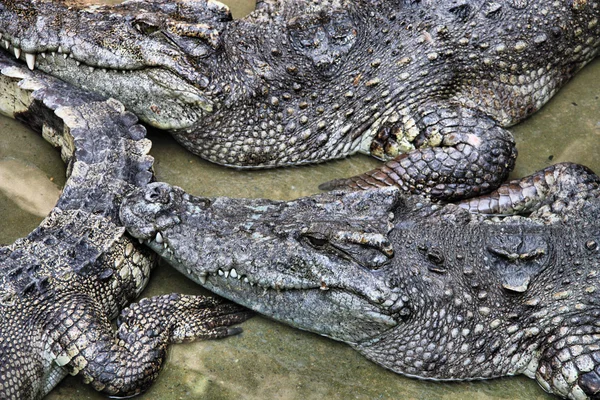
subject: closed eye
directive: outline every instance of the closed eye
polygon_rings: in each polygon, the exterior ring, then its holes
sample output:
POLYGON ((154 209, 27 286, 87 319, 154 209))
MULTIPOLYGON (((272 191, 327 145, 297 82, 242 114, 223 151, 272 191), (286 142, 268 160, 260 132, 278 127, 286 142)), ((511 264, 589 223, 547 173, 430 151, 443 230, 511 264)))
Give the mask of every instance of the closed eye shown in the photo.
POLYGON ((324 235, 320 234, 307 234, 303 237, 305 237, 309 244, 313 247, 317 249, 322 249, 328 244, 328 240, 327 239, 324 235))

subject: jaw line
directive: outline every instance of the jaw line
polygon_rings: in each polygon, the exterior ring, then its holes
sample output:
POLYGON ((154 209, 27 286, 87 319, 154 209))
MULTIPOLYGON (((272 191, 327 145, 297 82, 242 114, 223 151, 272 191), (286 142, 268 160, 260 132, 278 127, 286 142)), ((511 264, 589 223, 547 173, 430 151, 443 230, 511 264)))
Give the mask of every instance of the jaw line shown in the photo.
MULTIPOLYGON (((84 81, 98 82, 111 80, 132 79, 151 80, 155 86, 166 93, 165 98, 169 108, 174 104, 184 110, 197 110, 196 113, 211 113, 215 110, 213 103, 206 98, 203 90, 198 83, 194 82, 165 66, 158 65, 154 66, 123 68, 113 68, 106 66, 89 64, 74 57, 72 53, 67 50, 59 48, 54 51, 25 52, 11 45, 7 48, 4 43, 8 43, 5 38, 0 40, 0 48, 4 50, 12 57, 25 62, 30 70, 38 69, 43 72, 57 76, 62 79, 70 81, 76 77, 84 81), (169 85, 163 84, 164 76, 171 76, 176 87, 179 80, 179 90, 175 90, 169 85), (145 75, 134 79, 136 74, 145 75), (53 69, 62 73, 52 73, 53 69), (70 75, 72 79, 66 78, 70 75), (187 91, 184 86, 188 86, 187 91)), ((157 107, 159 111, 156 115, 143 108, 138 109, 136 113, 140 119, 156 128, 164 130, 179 130, 192 128, 202 115, 197 115, 191 120, 187 114, 185 118, 177 118, 171 117, 164 120, 159 119, 161 107, 157 107)), ((107 90, 103 95, 110 97, 121 97, 107 90)), ((125 104, 131 109, 136 107, 125 104)))
POLYGON ((176 269, 187 277, 209 290, 230 300, 245 306, 257 312, 301 329, 308 330, 336 340, 348 341, 311 328, 310 325, 296 324, 293 316, 294 310, 288 310, 280 316, 271 308, 276 307, 278 303, 264 301, 264 299, 281 294, 298 297, 298 301, 309 293, 316 294, 340 291, 350 294, 363 305, 361 312, 372 322, 384 325, 391 329, 398 325, 398 321, 391 316, 378 311, 383 306, 374 303, 362 295, 333 286, 324 290, 321 286, 309 285, 302 287, 276 287, 262 284, 257 281, 253 282, 248 276, 241 274, 234 268, 227 271, 220 270, 199 272, 186 267, 180 263, 170 249, 163 237, 162 243, 156 242, 156 233, 153 240, 140 240, 157 253, 176 269), (253 301, 262 298, 263 301, 253 301))

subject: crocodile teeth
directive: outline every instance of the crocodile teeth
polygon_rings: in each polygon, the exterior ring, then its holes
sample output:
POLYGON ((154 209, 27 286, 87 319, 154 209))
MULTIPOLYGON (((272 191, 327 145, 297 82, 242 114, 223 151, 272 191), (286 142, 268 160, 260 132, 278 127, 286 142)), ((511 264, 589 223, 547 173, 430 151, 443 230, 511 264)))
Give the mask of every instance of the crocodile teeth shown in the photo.
POLYGON ((17 47, 14 47, 14 54, 17 59, 19 59, 21 54, 21 49, 17 47))
POLYGON ((63 51, 61 46, 59 46, 58 49, 58 53, 62 53, 63 51))
POLYGON ((200 274, 198 277, 201 284, 206 284, 207 280, 207 276, 208 276, 205 272, 204 274, 200 274))
POLYGON ((47 53, 44 52, 40 53, 40 54, 42 58, 46 59, 46 54, 47 53))
POLYGON ((233 278, 238 278, 238 276, 237 271, 233 268, 232 270, 231 268, 230 275, 233 278))
POLYGON ((249 283, 249 279, 246 277, 244 277, 243 280, 243 282, 248 283, 249 283))
POLYGON ((6 50, 7 49, 10 47, 10 42, 7 40, 5 40, 4 39, 3 44, 6 50))
POLYGON ((224 274, 225 278, 228 278, 230 273, 229 271, 224 271, 224 274))
POLYGON ((68 58, 68 54, 64 53, 66 54, 63 54, 63 58, 66 60, 68 58))
POLYGON ((36 58, 35 54, 29 53, 25 53, 25 57, 27 65, 30 70, 34 70, 36 58))
POLYGON ((218 275, 221 276, 225 275, 224 274, 224 273, 220 268, 218 271, 218 275))
POLYGON ((163 239, 162 235, 159 231, 156 235, 155 240, 157 243, 162 244, 164 242, 163 239))

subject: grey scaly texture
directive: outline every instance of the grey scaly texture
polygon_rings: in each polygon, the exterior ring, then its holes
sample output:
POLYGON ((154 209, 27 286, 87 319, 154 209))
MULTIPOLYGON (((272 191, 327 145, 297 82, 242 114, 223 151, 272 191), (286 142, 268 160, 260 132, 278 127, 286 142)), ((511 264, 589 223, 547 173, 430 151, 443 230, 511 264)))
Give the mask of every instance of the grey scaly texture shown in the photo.
POLYGON ((37 399, 49 392, 67 373, 79 375, 96 389, 114 396, 130 396, 145 391, 155 379, 164 359, 167 344, 186 340, 223 337, 240 331, 227 326, 245 320, 250 315, 238 306, 215 299, 174 294, 148 298, 123 310, 145 287, 156 257, 127 234, 117 218, 122 197, 135 188, 147 184, 152 178, 151 167, 154 159, 147 155, 150 145, 136 116, 125 111, 121 103, 79 90, 56 79, 33 72, 0 54, 0 112, 27 123, 60 149, 66 163, 69 177, 58 203, 40 225, 31 234, 0 250, 0 399, 37 399), (109 322, 120 314, 117 332, 109 322))

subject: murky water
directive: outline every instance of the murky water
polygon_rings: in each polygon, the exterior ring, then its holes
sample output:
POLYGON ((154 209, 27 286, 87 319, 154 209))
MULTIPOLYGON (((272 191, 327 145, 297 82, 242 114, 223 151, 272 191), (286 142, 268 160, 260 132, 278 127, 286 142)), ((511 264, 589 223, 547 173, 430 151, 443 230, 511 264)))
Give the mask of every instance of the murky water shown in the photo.
MULTIPOLYGON (((453 384, 420 381, 399 376, 373 364, 345 345, 256 316, 243 325, 244 334, 223 340, 201 342, 172 346, 166 366, 158 381, 141 399, 393 399, 537 399, 550 398, 532 380, 522 377, 453 384)), ((340 161, 313 166, 262 171, 237 171, 210 164, 184 151, 167 135, 159 132, 151 134, 157 179, 181 186, 191 193, 206 196, 259 197, 289 199, 318 192, 316 184, 336 177, 347 176, 372 168, 377 162, 365 156, 356 156, 340 161)), ((569 161, 583 163, 600 173, 600 59, 586 68, 541 111, 524 123, 513 128, 520 155, 513 177, 522 176, 556 162, 569 161)), ((58 189, 64 182, 64 167, 57 152, 39 137, 15 122, 4 118, 0 122, 3 139, 0 143, 0 243, 8 243, 32 230, 50 208, 58 195, 58 189)), ((143 296, 172 292, 205 293, 200 288, 169 267, 159 266, 143 296)), ((48 399, 99 399, 104 398, 73 377, 68 377, 52 392, 48 399)), ((251 0, 234 1, 236 16, 252 7, 251 0)))

